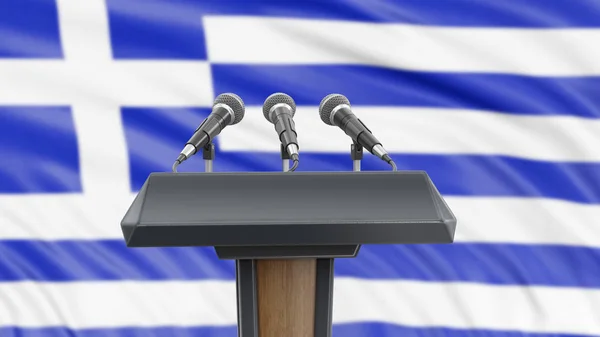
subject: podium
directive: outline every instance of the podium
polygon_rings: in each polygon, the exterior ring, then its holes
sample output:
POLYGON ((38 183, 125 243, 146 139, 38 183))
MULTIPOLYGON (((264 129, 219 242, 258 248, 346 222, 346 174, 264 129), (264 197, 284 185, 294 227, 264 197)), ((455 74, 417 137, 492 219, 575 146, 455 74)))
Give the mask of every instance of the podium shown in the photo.
POLYGON ((456 219, 427 174, 421 171, 385 172, 272 172, 250 173, 154 173, 149 176, 121 222, 124 238, 128 247, 160 247, 213 246, 219 258, 235 260, 238 316, 238 336, 243 337, 331 337, 334 258, 356 258, 362 244, 412 244, 453 242, 456 219))

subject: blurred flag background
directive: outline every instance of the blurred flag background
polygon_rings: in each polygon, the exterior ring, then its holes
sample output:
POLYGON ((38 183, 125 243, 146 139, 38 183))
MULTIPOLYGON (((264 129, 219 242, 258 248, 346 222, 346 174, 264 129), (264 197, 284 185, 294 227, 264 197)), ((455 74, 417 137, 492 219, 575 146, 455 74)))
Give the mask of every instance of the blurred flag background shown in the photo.
MULTIPOLYGON (((168 170, 185 142, 209 112, 215 95, 234 91, 248 106, 243 122, 224 131, 217 139, 216 171, 280 171, 279 146, 273 127, 259 111, 266 96, 279 91, 292 95, 299 107, 295 117, 302 159, 299 171, 350 171, 350 140, 342 131, 320 122, 317 107, 323 96, 335 92, 347 95, 357 113, 391 152, 401 170, 426 170, 459 219, 455 245, 364 246, 358 258, 337 261, 334 303, 334 337, 403 336, 500 337, 600 336, 600 3, 596 0, 305 0, 0 0, 0 337, 236 336, 234 264, 219 260, 210 248, 126 249, 118 223, 149 172, 168 170)), ((386 163, 367 155, 362 166, 367 170, 390 170, 386 163)), ((179 171, 203 171, 199 155, 181 165, 179 171)))

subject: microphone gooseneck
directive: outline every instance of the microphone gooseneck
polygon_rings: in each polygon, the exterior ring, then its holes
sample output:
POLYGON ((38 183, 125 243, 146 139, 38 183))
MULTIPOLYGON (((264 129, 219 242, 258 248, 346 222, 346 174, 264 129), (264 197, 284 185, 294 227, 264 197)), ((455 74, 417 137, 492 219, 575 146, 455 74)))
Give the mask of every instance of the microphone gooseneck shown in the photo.
POLYGON ((281 143, 284 147, 293 161, 293 165, 287 172, 294 172, 299 165, 299 149, 295 124, 293 120, 296 110, 296 105, 294 101, 289 95, 282 93, 275 93, 267 97, 263 105, 263 112, 265 119, 273 124, 281 143))
POLYGON ((188 159, 213 140, 225 127, 239 123, 243 119, 245 112, 244 103, 240 97, 232 93, 225 93, 216 97, 211 114, 202 122, 188 141, 172 166, 172 171, 177 173, 177 167, 184 161, 188 159))
POLYGON ((330 94, 321 101, 319 108, 320 119, 326 124, 339 127, 356 143, 361 145, 371 153, 391 165, 393 170, 396 171, 397 167, 387 152, 383 147, 381 143, 372 133, 361 120, 357 118, 352 111, 349 100, 344 96, 340 94, 330 94))

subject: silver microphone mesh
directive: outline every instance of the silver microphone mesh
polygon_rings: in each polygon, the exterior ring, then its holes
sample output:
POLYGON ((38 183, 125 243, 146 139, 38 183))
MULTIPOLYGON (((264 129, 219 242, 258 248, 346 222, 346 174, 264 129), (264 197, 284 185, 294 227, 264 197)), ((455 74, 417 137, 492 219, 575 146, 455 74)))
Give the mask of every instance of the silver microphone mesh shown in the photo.
POLYGON ((216 97, 215 102, 214 100, 213 106, 220 103, 229 106, 233 110, 234 114, 234 119, 230 125, 238 124, 243 118, 245 113, 245 109, 243 101, 240 97, 235 94, 231 93, 223 93, 216 97))
POLYGON ((282 104, 280 103, 286 104, 290 106, 292 110, 292 118, 296 111, 296 105, 293 99, 288 95, 284 93, 275 93, 267 97, 263 105, 263 113, 265 118, 271 122, 272 122, 269 117, 269 113, 271 108, 277 104, 282 104))
POLYGON ((325 97, 321 102, 319 107, 319 111, 320 117, 324 123, 329 124, 327 125, 332 125, 331 118, 331 114, 334 109, 338 106, 344 104, 350 106, 349 100, 344 96, 340 94, 330 94, 325 97))

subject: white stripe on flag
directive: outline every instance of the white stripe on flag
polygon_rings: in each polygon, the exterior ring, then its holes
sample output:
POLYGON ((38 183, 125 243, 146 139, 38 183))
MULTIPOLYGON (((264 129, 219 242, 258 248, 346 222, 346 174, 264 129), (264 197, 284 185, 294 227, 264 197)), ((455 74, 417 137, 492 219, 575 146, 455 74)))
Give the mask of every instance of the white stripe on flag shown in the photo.
MULTIPOLYGON (((444 197, 459 221, 456 233, 456 242, 471 242, 541 244, 561 244, 600 247, 600 228, 592 224, 593 219, 600 219, 600 206, 581 204, 558 200, 526 198, 444 197)), ((124 239, 119 224, 134 197, 106 196, 102 198, 85 197, 76 195, 58 195, 54 196, 34 195, 14 195, 12 196, 0 196, 0 223, 2 227, 0 239, 62 240, 69 239, 124 239)))
POLYGON ((600 74, 600 46, 596 41, 600 40, 600 29, 520 29, 433 27, 417 25, 366 23, 326 20, 288 19, 256 17, 204 16, 204 21, 209 57, 212 62, 221 63, 300 64, 360 64, 416 70, 460 72, 496 72, 535 75, 563 76, 592 75, 600 74))
MULTIPOLYGON (((352 110, 373 132, 388 151, 400 153, 455 154, 507 155, 538 160, 590 162, 600 160, 600 121, 568 116, 522 116, 480 111, 426 108, 389 108, 357 106, 352 110)), ((243 122, 230 130, 226 129, 218 139, 220 148, 225 151, 279 151, 276 134, 273 129, 273 125, 266 121, 259 107, 248 107, 243 122)), ((340 130, 322 122, 318 113, 318 107, 298 107, 294 119, 302 152, 338 152, 349 151, 350 139, 340 130)))
POLYGON ((154 107, 169 106, 212 106, 213 96, 212 80, 209 63, 200 61, 129 61, 83 62, 35 60, 0 60, 0 104, 11 105, 42 105, 46 106, 61 105, 95 104, 120 106, 150 106, 154 107))
MULTIPOLYGON (((341 278, 335 280, 334 307, 334 323, 361 322, 373 321, 412 326, 428 326, 509 330, 533 332, 583 334, 600 334, 600 290, 588 290, 565 288, 497 286, 455 283, 430 283, 399 281, 371 281, 341 278)), ((192 282, 173 281, 169 282, 99 282, 41 283, 21 282, 0 284, 0 292, 5 298, 0 304, 0 325, 26 327, 65 326, 72 328, 92 328, 138 326, 173 326, 232 325, 236 323, 235 283, 231 282, 210 281, 192 282)))

